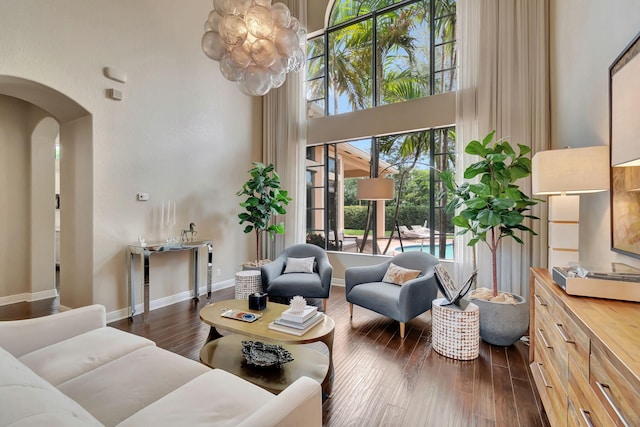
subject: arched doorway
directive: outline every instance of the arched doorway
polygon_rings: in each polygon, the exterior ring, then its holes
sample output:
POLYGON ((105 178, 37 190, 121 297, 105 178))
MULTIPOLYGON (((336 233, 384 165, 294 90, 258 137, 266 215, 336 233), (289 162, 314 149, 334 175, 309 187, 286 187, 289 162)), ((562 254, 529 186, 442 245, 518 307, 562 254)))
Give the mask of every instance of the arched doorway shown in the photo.
MULTIPOLYGON (((93 120, 91 114, 76 101, 49 87, 33 81, 11 76, 0 76, 0 94, 16 98, 38 107, 47 114, 31 113, 25 118, 26 128, 33 148, 38 146, 42 139, 49 139, 55 131, 55 126, 59 126, 59 139, 62 155, 60 161, 60 191, 65 197, 60 210, 60 227, 65 232, 61 235, 60 248, 60 263, 65 266, 60 272, 60 305, 70 307, 76 307, 93 303, 93 120)), ((45 172, 31 170, 32 185, 29 189, 29 213, 24 220, 28 222, 29 250, 28 254, 29 298, 37 299, 43 283, 48 282, 46 277, 54 262, 55 234, 47 233, 50 217, 41 216, 38 209, 43 199, 38 193, 46 190, 38 185, 47 182, 52 183, 54 175, 49 176, 50 181, 46 181, 45 172)))
MULTIPOLYGON (((30 291, 32 299, 45 298, 55 294, 56 274, 56 258, 55 237, 60 225, 60 217, 55 205, 56 184, 55 180, 56 170, 55 147, 59 137, 59 125, 52 117, 44 117, 38 121, 30 135, 30 168, 26 172, 30 177, 30 222, 29 226, 31 239, 29 250, 30 276, 30 291)), ((32 114, 34 110, 39 115, 43 110, 31 108, 32 114)))

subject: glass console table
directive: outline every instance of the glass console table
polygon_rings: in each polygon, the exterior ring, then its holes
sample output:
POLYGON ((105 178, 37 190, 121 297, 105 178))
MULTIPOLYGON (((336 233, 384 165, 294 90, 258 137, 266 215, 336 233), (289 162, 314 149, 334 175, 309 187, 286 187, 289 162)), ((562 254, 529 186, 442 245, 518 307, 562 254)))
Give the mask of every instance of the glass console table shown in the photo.
POLYGON ((192 251, 192 268, 193 280, 192 284, 193 300, 199 301, 199 250, 204 247, 208 247, 207 288, 207 295, 210 299, 212 288, 213 248, 212 241, 208 240, 176 243, 171 244, 167 243, 148 244, 144 245, 138 244, 134 244, 128 245, 128 253, 129 275, 128 279, 129 295, 129 317, 131 320, 136 312, 135 305, 135 291, 136 287, 134 283, 134 257, 139 254, 143 276, 143 301, 144 305, 143 318, 146 322, 149 312, 149 259, 151 254, 174 251, 192 251))

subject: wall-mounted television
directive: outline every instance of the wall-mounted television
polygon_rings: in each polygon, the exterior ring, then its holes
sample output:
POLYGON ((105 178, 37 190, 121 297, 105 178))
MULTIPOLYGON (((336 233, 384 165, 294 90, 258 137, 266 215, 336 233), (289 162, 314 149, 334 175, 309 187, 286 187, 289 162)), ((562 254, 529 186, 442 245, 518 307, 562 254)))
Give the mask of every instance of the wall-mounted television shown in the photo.
POLYGON ((610 180, 611 214, 611 245, 613 251, 640 258, 640 54, 640 32, 615 60, 609 69, 610 144, 611 172, 610 180))

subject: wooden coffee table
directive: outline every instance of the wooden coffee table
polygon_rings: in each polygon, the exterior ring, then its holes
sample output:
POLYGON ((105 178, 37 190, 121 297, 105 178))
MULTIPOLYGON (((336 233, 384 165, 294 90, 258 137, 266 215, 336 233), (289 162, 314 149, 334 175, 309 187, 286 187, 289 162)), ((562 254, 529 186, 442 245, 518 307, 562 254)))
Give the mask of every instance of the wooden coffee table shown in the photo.
POLYGON ((324 398, 330 397, 333 381, 333 371, 332 350, 335 324, 332 318, 326 315, 323 321, 301 336, 293 335, 268 329, 268 324, 281 315, 289 306, 268 301, 266 310, 259 311, 248 310, 248 300, 223 300, 204 307, 200 312, 200 319, 211 327, 209 337, 200 352, 200 361, 213 368, 219 368, 234 374, 276 394, 302 376, 310 377, 321 383, 324 398), (281 345, 292 354, 294 360, 285 364, 279 369, 263 368, 247 365, 241 350, 243 340, 256 340, 281 345), (261 318, 252 323, 221 317, 222 312, 231 309, 241 310, 262 314, 261 318), (320 352, 302 345, 320 341, 328 348, 328 356, 320 352), (232 332, 232 334, 221 335, 216 328, 232 332))

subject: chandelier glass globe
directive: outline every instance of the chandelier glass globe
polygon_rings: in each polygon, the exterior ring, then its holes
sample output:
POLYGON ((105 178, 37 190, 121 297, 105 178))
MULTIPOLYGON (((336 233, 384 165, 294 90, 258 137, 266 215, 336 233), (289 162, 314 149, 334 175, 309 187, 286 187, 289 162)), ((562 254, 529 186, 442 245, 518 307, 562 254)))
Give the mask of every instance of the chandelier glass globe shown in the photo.
POLYGON ((297 19, 291 15, 289 8, 283 3, 271 4, 271 0, 213 0, 214 8, 209 14, 205 24, 205 30, 201 44, 203 52, 211 59, 219 62, 221 74, 228 80, 236 82, 243 93, 252 96, 261 96, 284 83, 287 73, 301 70, 305 63, 305 52, 306 32, 297 19))

